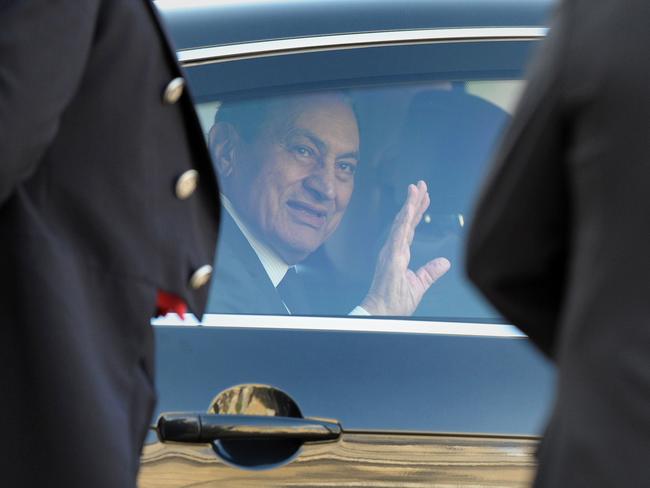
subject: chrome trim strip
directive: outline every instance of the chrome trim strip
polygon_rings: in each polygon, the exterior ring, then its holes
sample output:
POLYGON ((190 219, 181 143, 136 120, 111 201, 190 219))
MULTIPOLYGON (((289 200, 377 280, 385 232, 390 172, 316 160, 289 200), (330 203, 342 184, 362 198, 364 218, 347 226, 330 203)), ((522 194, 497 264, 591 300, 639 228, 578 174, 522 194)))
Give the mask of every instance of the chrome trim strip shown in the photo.
POLYGON ((193 64, 209 62, 221 62, 250 57, 286 54, 314 50, 340 49, 355 47, 368 47, 381 45, 478 40, 512 40, 535 39, 544 37, 548 29, 540 27, 472 27, 468 28, 451 28, 386 31, 293 38, 224 45, 184 50, 177 53, 180 63, 193 64))
POLYGON ((356 316, 340 317, 318 317, 262 315, 205 314, 201 323, 191 314, 186 314, 184 321, 175 314, 169 314, 165 317, 151 320, 152 325, 161 326, 169 326, 239 328, 250 328, 304 330, 395 333, 470 336, 512 338, 522 338, 527 336, 514 326, 501 324, 468 323, 433 321, 372 318, 356 316))

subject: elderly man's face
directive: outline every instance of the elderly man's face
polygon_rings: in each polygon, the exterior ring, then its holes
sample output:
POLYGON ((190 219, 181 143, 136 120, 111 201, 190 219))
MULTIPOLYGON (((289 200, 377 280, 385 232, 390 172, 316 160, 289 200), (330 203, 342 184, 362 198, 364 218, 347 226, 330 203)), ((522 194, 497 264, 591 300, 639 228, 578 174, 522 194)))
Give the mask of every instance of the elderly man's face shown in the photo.
POLYGON ((232 171, 229 183, 229 196, 252 230, 290 264, 301 261, 320 246, 337 228, 346 210, 353 192, 355 171, 358 163, 359 133, 355 116, 350 107, 339 96, 328 94, 299 97, 282 106, 271 110, 257 138, 253 141, 239 141, 234 150, 232 171))

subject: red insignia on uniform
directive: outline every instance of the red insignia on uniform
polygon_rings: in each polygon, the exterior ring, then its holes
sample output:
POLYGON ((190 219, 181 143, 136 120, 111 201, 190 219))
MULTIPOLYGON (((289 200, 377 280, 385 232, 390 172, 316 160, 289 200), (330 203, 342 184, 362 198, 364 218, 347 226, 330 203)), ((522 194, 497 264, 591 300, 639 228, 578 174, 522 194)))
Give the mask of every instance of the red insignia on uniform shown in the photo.
POLYGON ((169 313, 176 313, 180 318, 184 320, 184 315, 187 311, 187 305, 181 298, 173 294, 159 290, 157 296, 155 317, 164 316, 169 313))

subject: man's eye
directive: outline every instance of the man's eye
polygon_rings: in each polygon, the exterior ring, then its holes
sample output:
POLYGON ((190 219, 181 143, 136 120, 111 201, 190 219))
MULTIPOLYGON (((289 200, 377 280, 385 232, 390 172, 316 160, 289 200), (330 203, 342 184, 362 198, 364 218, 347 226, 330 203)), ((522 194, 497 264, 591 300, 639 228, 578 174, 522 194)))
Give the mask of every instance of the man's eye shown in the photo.
POLYGON ((355 173, 356 169, 356 165, 352 163, 342 162, 338 164, 338 168, 342 171, 347 174, 353 175, 355 173))
POLYGON ((293 149, 296 154, 301 157, 308 158, 309 158, 313 157, 314 153, 309 147, 303 146, 295 146, 293 149))

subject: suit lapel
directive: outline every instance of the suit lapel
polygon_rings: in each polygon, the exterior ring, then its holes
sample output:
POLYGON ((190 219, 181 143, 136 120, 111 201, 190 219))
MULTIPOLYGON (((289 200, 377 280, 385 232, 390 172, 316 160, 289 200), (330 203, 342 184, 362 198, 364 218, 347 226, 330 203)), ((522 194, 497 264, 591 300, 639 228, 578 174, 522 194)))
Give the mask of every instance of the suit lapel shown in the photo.
POLYGON ((228 212, 222 209, 222 219, 218 246, 213 289, 210 294, 209 311, 215 313, 280 314, 286 316, 287 312, 276 289, 273 285, 257 255, 228 212))

